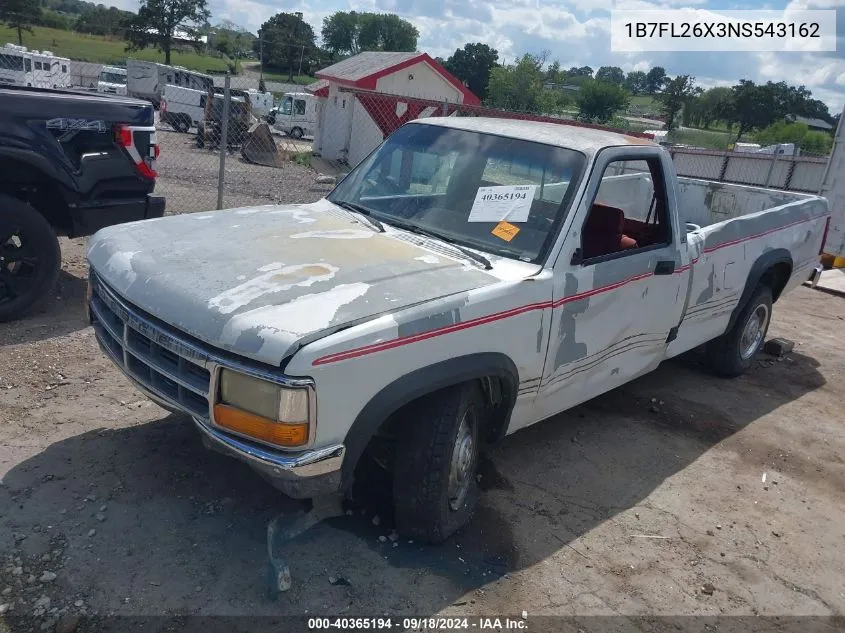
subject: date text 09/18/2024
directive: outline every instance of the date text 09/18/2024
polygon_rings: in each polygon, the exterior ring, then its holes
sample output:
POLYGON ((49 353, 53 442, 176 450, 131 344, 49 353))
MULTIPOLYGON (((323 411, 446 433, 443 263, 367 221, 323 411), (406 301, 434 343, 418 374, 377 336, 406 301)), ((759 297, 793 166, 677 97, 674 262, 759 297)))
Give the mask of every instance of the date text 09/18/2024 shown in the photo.
POLYGON ((526 619, 527 614, 523 613, 522 618, 497 617, 425 617, 417 618, 413 617, 397 618, 382 617, 368 618, 308 618, 308 630, 350 630, 354 631, 369 630, 384 630, 423 631, 473 630, 503 631, 508 630, 527 630, 528 624, 526 619))

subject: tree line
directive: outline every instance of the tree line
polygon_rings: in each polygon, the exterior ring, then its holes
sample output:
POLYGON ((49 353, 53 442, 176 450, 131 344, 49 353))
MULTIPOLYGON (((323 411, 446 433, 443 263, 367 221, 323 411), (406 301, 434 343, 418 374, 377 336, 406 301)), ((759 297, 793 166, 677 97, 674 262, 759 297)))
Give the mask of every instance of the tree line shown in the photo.
POLYGON ((691 75, 668 76, 664 68, 657 66, 645 71, 625 72, 617 66, 602 66, 595 70, 589 66, 562 68, 558 61, 547 62, 547 54, 525 54, 508 64, 500 63, 498 52, 487 44, 469 43, 446 59, 440 59, 443 65, 489 106, 545 114, 574 115, 585 121, 628 126, 617 114, 628 109, 634 96, 651 95, 651 111, 639 112, 642 116, 656 116, 662 119, 665 129, 672 131, 680 125, 706 129, 718 124, 733 132, 737 142, 753 131, 758 142, 773 143, 795 142, 807 151, 822 153, 829 150, 831 140, 829 134, 809 130, 805 124, 785 121, 789 115, 820 119, 834 126, 838 117, 832 117, 826 105, 803 86, 791 86, 784 82, 757 83, 743 78, 734 86, 702 89, 691 75))

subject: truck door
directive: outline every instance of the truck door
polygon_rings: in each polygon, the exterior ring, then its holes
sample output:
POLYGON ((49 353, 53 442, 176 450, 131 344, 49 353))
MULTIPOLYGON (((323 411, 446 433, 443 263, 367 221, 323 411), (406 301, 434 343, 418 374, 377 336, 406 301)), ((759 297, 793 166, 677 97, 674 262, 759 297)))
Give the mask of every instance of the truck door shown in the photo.
POLYGON ((689 272, 686 247, 681 241, 686 234, 677 223, 674 171, 664 178, 664 150, 654 147, 632 148, 628 146, 602 150, 594 163, 583 198, 577 208, 555 265, 551 334, 537 403, 543 415, 550 415, 576 405, 654 369, 664 357, 668 342, 673 336, 683 313, 689 272))

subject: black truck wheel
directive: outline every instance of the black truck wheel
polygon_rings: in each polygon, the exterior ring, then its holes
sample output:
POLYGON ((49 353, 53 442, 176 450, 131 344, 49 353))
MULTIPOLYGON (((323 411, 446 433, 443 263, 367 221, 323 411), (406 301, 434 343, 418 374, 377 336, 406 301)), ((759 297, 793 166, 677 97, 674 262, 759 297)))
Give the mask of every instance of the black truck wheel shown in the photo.
POLYGON ((0 321, 8 321, 19 317, 45 299, 56 282, 61 262, 61 253, 57 237, 49 223, 32 207, 14 198, 0 194, 0 321))
POLYGON ((448 388, 426 397, 411 406, 412 413, 400 422, 396 449, 393 491, 396 525, 400 534, 426 542, 436 543, 446 539, 469 521, 476 505, 478 494, 476 475, 479 454, 480 428, 486 409, 484 394, 476 382, 448 388))
POLYGON ((772 307, 772 290, 766 285, 762 285, 757 288, 729 331, 706 345, 706 358, 708 366, 717 374, 727 377, 736 377, 746 372, 751 366, 757 353, 763 345, 771 319, 772 307))

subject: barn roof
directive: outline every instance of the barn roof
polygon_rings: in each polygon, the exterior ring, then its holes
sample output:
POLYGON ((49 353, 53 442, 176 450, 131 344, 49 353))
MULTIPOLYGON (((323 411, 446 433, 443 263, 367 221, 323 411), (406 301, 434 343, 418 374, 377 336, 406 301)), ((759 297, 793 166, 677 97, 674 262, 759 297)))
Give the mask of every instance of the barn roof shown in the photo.
POLYGON ((426 53, 414 52, 392 52, 366 51, 339 62, 316 73, 317 79, 332 81, 346 86, 375 91, 378 79, 423 61, 427 64, 463 94, 463 102, 469 105, 479 105, 480 100, 440 64, 426 53))

